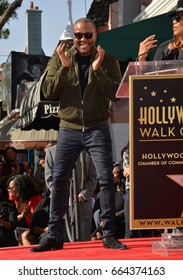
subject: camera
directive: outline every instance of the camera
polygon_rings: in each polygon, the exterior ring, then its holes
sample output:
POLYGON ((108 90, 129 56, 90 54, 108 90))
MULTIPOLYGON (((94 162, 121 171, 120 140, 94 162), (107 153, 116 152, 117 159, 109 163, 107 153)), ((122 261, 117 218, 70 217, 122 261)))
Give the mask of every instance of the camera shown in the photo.
POLYGON ((60 43, 64 43, 65 44, 64 51, 66 51, 72 47, 73 45, 73 40, 71 39, 67 39, 69 40, 60 40, 60 43))

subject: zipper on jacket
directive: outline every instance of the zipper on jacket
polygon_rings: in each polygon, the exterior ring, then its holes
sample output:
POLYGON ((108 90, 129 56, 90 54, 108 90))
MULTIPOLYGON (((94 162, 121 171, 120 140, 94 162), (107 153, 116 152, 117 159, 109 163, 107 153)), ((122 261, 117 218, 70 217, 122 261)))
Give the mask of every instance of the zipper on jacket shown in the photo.
MULTIPOLYGON (((84 132, 85 131, 84 120, 83 108, 84 102, 82 98, 81 89, 80 90, 81 103, 82 117, 81 115, 82 121, 82 132, 84 132)), ((74 66, 75 72, 78 80, 79 82, 79 75, 78 77, 79 70, 78 65, 74 59, 74 66)), ((83 97, 84 99, 84 96, 83 97)))
POLYGON ((84 120, 83 108, 84 102, 85 101, 81 100, 81 104, 82 114, 82 132, 84 132, 85 131, 84 120))
MULTIPOLYGON (((81 102, 82 116, 82 132, 86 131, 85 130, 84 119, 83 106, 84 108, 84 101, 86 89, 85 87, 84 93, 82 98, 81 92, 80 90, 81 102)), ((87 85, 86 88, 88 85, 88 83, 91 78, 91 65, 89 66, 88 79, 87 85)), ((91 59, 91 64, 92 62, 92 57, 91 59)), ((79 80, 79 77, 78 78, 79 80)))

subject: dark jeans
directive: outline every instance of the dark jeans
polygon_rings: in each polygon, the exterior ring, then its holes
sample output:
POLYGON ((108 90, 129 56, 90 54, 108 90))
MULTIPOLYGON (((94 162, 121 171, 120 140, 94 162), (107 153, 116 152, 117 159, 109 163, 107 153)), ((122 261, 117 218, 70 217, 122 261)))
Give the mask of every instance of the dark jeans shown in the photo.
POLYGON ((68 202, 68 182, 71 175, 72 169, 82 150, 85 149, 90 154, 96 168, 98 178, 100 186, 100 204, 102 212, 101 215, 101 219, 103 222, 103 235, 106 236, 115 234, 115 190, 112 171, 113 167, 111 137, 109 127, 105 126, 98 126, 93 128, 85 130, 84 132, 66 128, 60 128, 59 130, 53 174, 53 184, 51 198, 51 203, 48 236, 50 238, 54 238, 58 241, 63 238, 64 234, 63 227, 63 217, 66 211, 68 202))

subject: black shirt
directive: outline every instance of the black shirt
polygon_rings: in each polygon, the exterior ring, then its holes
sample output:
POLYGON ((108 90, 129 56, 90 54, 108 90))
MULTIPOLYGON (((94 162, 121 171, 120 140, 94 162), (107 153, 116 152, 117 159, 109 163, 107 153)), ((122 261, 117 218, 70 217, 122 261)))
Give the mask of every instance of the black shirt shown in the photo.
POLYGON ((83 98, 85 89, 87 85, 88 81, 88 77, 89 69, 91 61, 91 55, 87 56, 82 56, 77 53, 77 57, 79 70, 79 77, 81 92, 82 100, 83 98))

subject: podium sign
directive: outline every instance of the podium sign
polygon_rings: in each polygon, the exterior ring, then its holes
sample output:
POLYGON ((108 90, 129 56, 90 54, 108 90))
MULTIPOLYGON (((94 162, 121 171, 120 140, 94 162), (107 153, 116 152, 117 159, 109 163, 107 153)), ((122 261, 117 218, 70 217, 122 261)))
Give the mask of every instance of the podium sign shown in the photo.
POLYGON ((164 75, 149 75, 133 75, 129 76, 129 101, 130 106, 129 110, 130 116, 130 183, 131 181, 130 205, 131 229, 161 229, 168 228, 183 227, 183 75, 164 75))
POLYGON ((183 75, 183 61, 181 60, 166 60, 162 61, 156 61, 130 62, 127 67, 122 79, 119 87, 117 91, 116 96, 118 98, 128 98, 129 96, 129 77, 132 75, 147 75, 158 74, 156 75, 163 74, 169 75, 169 74, 173 75, 175 74, 179 74, 183 75))

